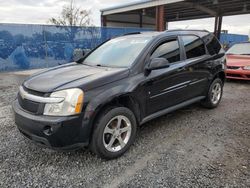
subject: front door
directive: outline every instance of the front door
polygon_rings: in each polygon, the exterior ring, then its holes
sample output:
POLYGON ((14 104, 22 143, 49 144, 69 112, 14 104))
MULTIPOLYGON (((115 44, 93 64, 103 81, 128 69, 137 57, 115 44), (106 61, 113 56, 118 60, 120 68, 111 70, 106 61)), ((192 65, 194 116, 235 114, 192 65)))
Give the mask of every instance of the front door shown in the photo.
POLYGON ((170 67, 157 70, 153 70, 147 77, 146 87, 147 103, 146 111, 148 116, 159 111, 178 104, 186 100, 186 96, 187 88, 191 80, 189 76, 188 71, 185 67, 185 60, 181 58, 181 51, 178 38, 176 38, 169 40, 167 40, 159 44, 152 53, 151 58, 165 58, 171 63, 170 67))

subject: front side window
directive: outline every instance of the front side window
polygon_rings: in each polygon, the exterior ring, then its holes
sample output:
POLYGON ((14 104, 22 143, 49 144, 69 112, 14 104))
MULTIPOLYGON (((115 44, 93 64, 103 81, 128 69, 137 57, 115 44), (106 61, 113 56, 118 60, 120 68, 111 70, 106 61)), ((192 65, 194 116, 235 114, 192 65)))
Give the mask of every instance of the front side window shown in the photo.
POLYGON ((206 54, 205 46, 203 42, 199 37, 195 36, 182 36, 182 38, 184 45, 186 53, 187 60, 188 59, 194 58, 202 56, 206 54))
POLYGON ((153 37, 141 37, 126 36, 114 39, 113 39, 105 43, 99 47, 94 51, 85 59, 83 63, 88 65, 114 67, 130 67, 142 51, 152 38, 153 37))
POLYGON ((153 53, 151 57, 152 58, 164 58, 168 60, 170 64, 171 63, 172 63, 180 61, 180 51, 179 44, 177 39, 175 39, 163 43, 157 47, 157 48, 153 53))

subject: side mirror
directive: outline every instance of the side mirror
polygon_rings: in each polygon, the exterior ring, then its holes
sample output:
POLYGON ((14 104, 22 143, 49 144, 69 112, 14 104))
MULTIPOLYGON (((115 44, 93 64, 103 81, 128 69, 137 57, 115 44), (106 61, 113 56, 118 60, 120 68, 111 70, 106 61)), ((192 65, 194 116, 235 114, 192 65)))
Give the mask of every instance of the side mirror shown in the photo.
POLYGON ((151 60, 147 68, 147 70, 155 70, 159 69, 168 68, 170 65, 169 61, 167 59, 163 58, 155 58, 151 59, 151 60))
POLYGON ((75 49, 73 55, 73 60, 76 62, 81 59, 85 56, 91 51, 87 49, 75 49))

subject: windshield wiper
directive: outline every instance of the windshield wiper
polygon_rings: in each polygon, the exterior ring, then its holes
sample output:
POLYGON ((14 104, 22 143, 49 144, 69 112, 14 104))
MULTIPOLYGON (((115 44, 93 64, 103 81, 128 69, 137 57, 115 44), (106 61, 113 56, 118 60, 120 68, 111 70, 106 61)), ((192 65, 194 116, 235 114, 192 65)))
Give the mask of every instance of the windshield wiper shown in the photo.
POLYGON ((86 59, 84 57, 82 58, 78 59, 80 60, 74 61, 78 64, 82 64, 84 59, 86 59))
POLYGON ((239 54, 242 55, 250 55, 250 52, 249 54, 247 53, 245 54, 239 54))
POLYGON ((109 66, 100 64, 96 64, 96 66, 101 67, 111 67, 109 66))

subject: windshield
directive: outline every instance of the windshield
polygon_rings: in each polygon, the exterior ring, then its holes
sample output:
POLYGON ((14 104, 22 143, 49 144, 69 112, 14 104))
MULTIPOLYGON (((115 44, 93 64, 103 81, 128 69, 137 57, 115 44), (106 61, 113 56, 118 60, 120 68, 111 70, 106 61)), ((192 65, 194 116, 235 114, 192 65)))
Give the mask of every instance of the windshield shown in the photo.
POLYGON ((250 55, 250 43, 244 43, 240 44, 236 44, 231 47, 227 52, 227 54, 240 55, 250 55))
POLYGON ((144 48, 148 43, 152 37, 143 37, 125 36, 127 37, 122 37, 110 40, 99 47, 94 51, 85 59, 83 63, 89 65, 99 66, 116 67, 130 67, 144 48))

